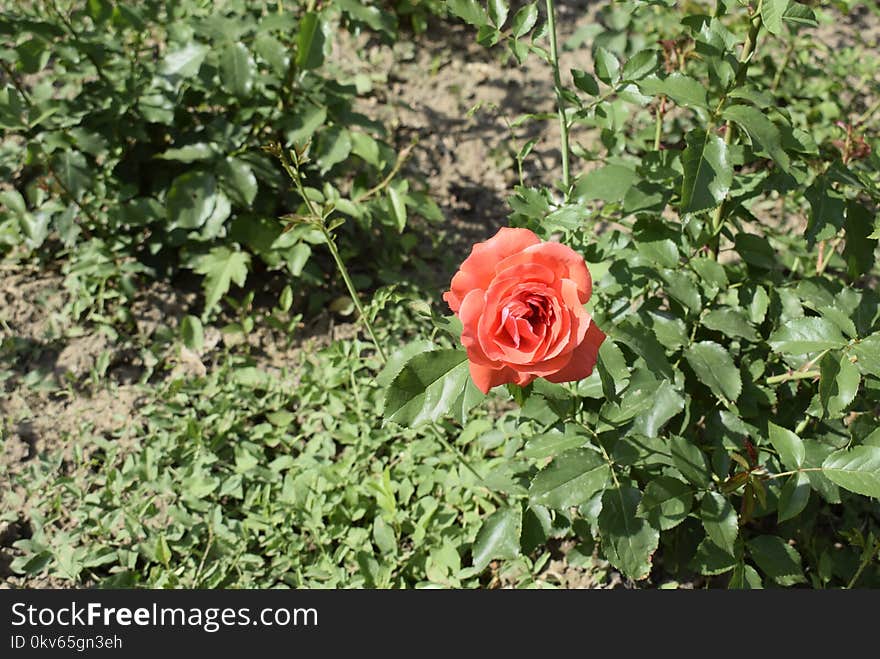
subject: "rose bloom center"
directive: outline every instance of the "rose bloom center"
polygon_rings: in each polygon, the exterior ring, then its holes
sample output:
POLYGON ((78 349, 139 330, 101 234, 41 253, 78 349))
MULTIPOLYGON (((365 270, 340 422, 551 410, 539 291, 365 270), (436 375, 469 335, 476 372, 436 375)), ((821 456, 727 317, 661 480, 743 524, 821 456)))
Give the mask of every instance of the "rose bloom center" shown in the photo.
POLYGON ((527 348, 531 347, 545 336, 547 329, 553 322, 555 314, 552 305, 546 296, 533 293, 525 293, 507 302, 501 310, 501 321, 496 335, 497 339, 514 348, 527 348))

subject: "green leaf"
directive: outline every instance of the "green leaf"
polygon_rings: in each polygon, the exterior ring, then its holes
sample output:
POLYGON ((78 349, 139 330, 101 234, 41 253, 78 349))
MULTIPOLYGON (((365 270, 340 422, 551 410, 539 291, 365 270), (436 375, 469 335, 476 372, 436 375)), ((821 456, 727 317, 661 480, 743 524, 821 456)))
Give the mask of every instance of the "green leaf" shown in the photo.
POLYGON ((736 512, 727 498, 718 492, 707 492, 703 497, 700 512, 700 517, 707 535, 715 545, 729 553, 734 553, 734 544, 738 534, 738 521, 736 512))
POLYGON ((411 342, 393 352, 389 356, 385 365, 376 377, 376 382, 382 389, 387 388, 400 372, 409 360, 418 354, 433 350, 437 348, 433 342, 426 340, 420 340, 411 342))
POLYGON ((710 576, 718 575, 733 570, 736 566, 737 560, 734 554, 723 549, 714 544, 709 537, 705 537, 698 546, 695 554, 691 562, 691 567, 703 575, 710 576))
POLYGON ((673 379, 673 371, 663 347, 657 340, 654 335, 649 329, 630 320, 626 320, 613 327, 610 332, 616 342, 624 344, 645 360, 650 371, 671 380, 673 379))
POLYGON ((185 173, 175 179, 172 183, 166 196, 166 211, 172 226, 187 229, 196 229, 202 227, 215 212, 218 202, 217 179, 210 173, 195 170, 185 173))
POLYGON ((729 353, 720 345, 711 341, 702 341, 694 344, 684 352, 685 357, 700 381, 707 385, 718 398, 734 401, 738 398, 742 390, 742 382, 739 370, 735 365, 729 353))
POLYGON ((764 25, 771 34, 778 36, 782 34, 783 28, 783 16, 789 4, 789 0, 763 0, 761 7, 761 19, 764 25))
POLYGON ((502 28, 507 19, 509 12, 509 6, 507 0, 489 0, 488 6, 489 16, 494 26, 498 28, 502 28))
POLYGON ((778 453, 782 464, 789 470, 796 470, 801 468, 804 462, 805 456, 805 447, 801 439, 793 432, 770 421, 768 422, 769 440, 771 444, 778 453))
POLYGON ((779 128, 758 109, 748 105, 733 105, 724 110, 722 116, 738 124, 750 137, 754 146, 768 154, 783 170, 787 171, 790 165, 790 160, 788 155, 782 147, 782 136, 779 128))
POLYGON ((846 215, 846 199, 832 187, 831 181, 826 176, 819 176, 809 188, 803 194, 810 203, 811 209, 806 235, 810 247, 818 240, 826 240, 834 237, 843 226, 846 215))
POLYGON ((702 488, 707 488, 711 485, 710 471, 703 451, 690 440, 684 437, 674 436, 668 439, 670 453, 675 466, 687 480, 702 488))
POLYGON ((748 341, 755 342, 760 338, 757 333, 743 313, 739 309, 724 308, 712 310, 703 317, 702 324, 706 327, 715 331, 719 331, 732 338, 743 338, 748 341))
POLYGON ((573 506, 578 506, 585 503, 599 491, 606 488, 610 477, 610 467, 601 455, 592 449, 578 448, 566 452, 558 456, 544 469, 534 477, 529 490, 530 503, 536 504, 563 511, 573 506))
POLYGON ((849 359, 848 355, 828 353, 822 359, 820 363, 820 372, 819 395, 825 417, 836 417, 843 413, 854 400, 859 388, 861 377, 858 369, 849 359))
POLYGON ((728 589, 762 589, 763 585, 759 574, 753 567, 740 561, 735 567, 728 585, 728 589))
POLYGON ((576 69, 571 69, 571 73, 575 86, 582 91, 591 96, 598 96, 600 90, 597 82, 594 76, 591 74, 582 70, 576 69))
POLYGON ((798 515, 802 512, 808 503, 811 491, 810 481, 806 473, 799 472, 790 476, 785 483, 781 490, 777 507, 778 517, 778 522, 781 523, 798 515))
POLYGON ((653 50, 641 50, 633 55, 624 65, 621 77, 623 81, 635 81, 641 79, 650 74, 659 66, 659 61, 657 51, 653 50))
POLYGON ((634 420, 632 430, 648 437, 654 437, 658 436, 660 429, 670 420, 684 410, 685 400, 670 382, 663 380, 655 391, 650 409, 638 415, 634 420))
POLYGON ((816 317, 805 317, 789 321, 772 333, 768 341, 772 349, 777 352, 796 355, 817 352, 828 349, 840 348, 846 345, 847 341, 843 336, 839 328, 828 320, 816 317))
POLYGON ((681 212, 692 213, 708 210, 715 207, 723 201, 729 192, 733 177, 733 168, 728 156, 728 147, 724 140, 716 135, 708 134, 699 129, 689 132, 686 136, 687 146, 682 155, 682 164, 684 171, 681 199, 681 212))
POLYGON ((797 550, 787 544, 779 536, 763 535, 754 538, 747 543, 752 558, 761 570, 769 577, 782 586, 786 587, 806 582, 801 566, 801 558, 797 550))
POLYGON ((880 448, 873 446, 858 446, 850 450, 842 450, 833 453, 826 458, 822 465, 823 473, 829 480, 846 489, 869 497, 880 498, 880 448))
POLYGON ((233 282, 239 286, 243 286, 247 277, 250 260, 250 255, 244 252, 232 250, 224 246, 216 246, 208 254, 201 257, 194 268, 197 273, 205 276, 203 287, 206 295, 205 308, 206 312, 212 309, 226 293, 233 282))
POLYGON ((790 2, 783 16, 785 21, 800 25, 804 25, 812 27, 819 25, 815 14, 811 8, 799 2, 790 2))
POLYGON ((394 185, 390 185, 387 189, 389 200, 396 223, 398 232, 402 232, 406 226, 407 218, 407 212, 404 200, 394 185))
POLYGON ((490 561, 498 559, 514 559, 520 554, 520 538, 522 531, 522 509, 518 504, 510 507, 498 509, 484 521, 474 542, 472 550, 473 565, 479 572, 486 568, 490 561))
POLYGON ((862 373, 874 375, 875 377, 880 378, 880 332, 877 332, 855 343, 850 351, 856 358, 856 364, 862 373))
POLYGON ((630 168, 614 164, 608 164, 591 171, 580 177, 576 183, 573 194, 574 198, 579 200, 592 200, 596 199, 611 202, 622 200, 636 179, 636 173, 630 168))
POLYGON ((595 48, 594 57, 594 70, 596 75, 600 80, 609 85, 613 85, 619 80, 620 74, 620 64, 616 56, 605 48, 599 46, 595 48))
POLYGON ((451 413, 460 419, 483 397, 470 379, 467 355, 463 350, 446 349, 421 353, 415 356, 403 367, 387 389, 384 406, 384 415, 387 420, 412 427, 438 420, 451 413))
POLYGON ((519 10, 514 16, 511 27, 511 31, 514 37, 518 39, 530 32, 535 25, 538 17, 537 2, 532 2, 519 10))
POLYGON ((654 96, 665 95, 681 106, 708 108, 706 87, 697 80, 679 72, 675 72, 665 78, 661 79, 655 76, 647 77, 636 83, 643 93, 654 96))
POLYGON ((317 145, 315 158, 320 167, 321 174, 326 174, 332 167, 348 158, 352 148, 352 142, 349 130, 333 127, 321 133, 317 145))
POLYGON ((217 151, 212 144, 202 142, 198 142, 177 148, 170 148, 154 157, 158 159, 189 163, 212 159, 217 155, 217 151))
POLYGON ((181 335, 185 346, 191 350, 200 352, 204 344, 204 333, 202 324, 199 318, 191 315, 186 315, 181 322, 181 335))
POLYGON ((219 168, 219 173, 223 181, 226 190, 236 202, 243 206, 248 207, 254 202, 258 189, 257 180, 250 165, 241 159, 234 157, 229 157, 222 162, 219 168))
POLYGON ((539 460, 548 457, 556 456, 571 449, 583 447, 589 440, 588 436, 577 431, 567 425, 564 432, 556 428, 530 438, 523 449, 522 456, 526 458, 539 460))
POLYGON ((83 195, 90 189, 92 180, 91 169, 84 155, 78 151, 66 150, 53 157, 55 173, 66 189, 78 200, 82 199, 83 195))
POLYGON ((638 507, 637 514, 645 518, 656 528, 663 531, 673 528, 685 520, 691 509, 693 501, 693 488, 688 484, 678 479, 661 475, 650 480, 645 488, 641 501, 638 507))
POLYGON ((254 76, 256 69, 256 65, 247 47, 241 41, 227 45, 220 54, 220 73, 221 83, 228 92, 236 96, 241 97, 249 95, 253 88, 254 76))
POLYGON ((627 576, 635 580, 645 579, 651 571, 651 559, 659 544, 659 532, 644 519, 636 515, 641 497, 640 491, 627 485, 605 490, 602 499, 602 509, 597 521, 604 554, 607 559, 627 576))
POLYGON ((297 50, 296 65, 302 69, 313 69, 321 66, 324 60, 324 40, 323 22, 319 13, 313 12, 306 12, 300 20, 299 31, 297 37, 297 50))
POLYGON ((202 63, 209 51, 209 46, 195 42, 191 42, 170 51, 166 54, 160 67, 160 74, 167 76, 176 76, 182 78, 189 78, 197 75, 202 63))
POLYGON ((776 259, 776 252, 765 237, 746 233, 737 233, 735 240, 735 249, 742 257, 744 261, 750 265, 771 270, 779 266, 776 259))

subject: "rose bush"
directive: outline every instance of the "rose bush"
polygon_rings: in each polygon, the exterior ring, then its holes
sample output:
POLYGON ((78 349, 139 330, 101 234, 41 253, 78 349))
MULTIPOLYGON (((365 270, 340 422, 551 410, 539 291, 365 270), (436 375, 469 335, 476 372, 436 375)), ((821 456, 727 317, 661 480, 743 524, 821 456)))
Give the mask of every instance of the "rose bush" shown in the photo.
POLYGON ((584 259, 570 248, 557 242, 542 242, 530 229, 502 228, 488 241, 476 244, 453 278, 450 290, 442 296, 462 323, 461 341, 467 351, 470 373, 475 385, 486 394, 494 386, 510 383, 525 387, 539 376, 556 383, 580 380, 590 375, 596 363, 599 348, 605 336, 583 307, 592 293, 592 280, 584 259))

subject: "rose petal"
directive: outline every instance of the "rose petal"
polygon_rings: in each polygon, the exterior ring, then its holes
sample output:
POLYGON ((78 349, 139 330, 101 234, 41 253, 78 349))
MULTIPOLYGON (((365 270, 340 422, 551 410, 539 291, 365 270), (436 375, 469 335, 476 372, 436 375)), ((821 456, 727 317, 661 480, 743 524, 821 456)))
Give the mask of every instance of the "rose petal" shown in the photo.
POLYGON ((590 322, 584 340, 571 354, 571 359, 567 365, 555 373, 544 376, 549 382, 558 383, 576 381, 586 378, 592 373, 596 363, 599 349, 606 336, 594 323, 590 322))
POLYGON ((551 269, 558 279, 569 279, 575 283, 581 304, 586 303, 590 299, 592 288, 592 279, 583 257, 569 247, 558 242, 544 242, 535 245, 531 245, 521 252, 512 255, 496 265, 496 273, 498 277, 506 277, 510 276, 507 271, 519 265, 528 264, 539 264, 551 269))
POLYGON ((540 244, 540 239, 532 232, 526 229, 505 227, 500 229, 493 237, 484 242, 475 244, 470 254, 461 265, 451 283, 451 289, 443 296, 453 312, 457 312, 465 296, 473 289, 487 289, 495 276, 496 265, 504 259, 525 249, 530 246, 540 244))
POLYGON ((470 373, 474 384, 486 395, 491 388, 503 384, 516 382, 519 376, 514 370, 504 366, 497 368, 475 363, 472 360, 469 365, 470 373))

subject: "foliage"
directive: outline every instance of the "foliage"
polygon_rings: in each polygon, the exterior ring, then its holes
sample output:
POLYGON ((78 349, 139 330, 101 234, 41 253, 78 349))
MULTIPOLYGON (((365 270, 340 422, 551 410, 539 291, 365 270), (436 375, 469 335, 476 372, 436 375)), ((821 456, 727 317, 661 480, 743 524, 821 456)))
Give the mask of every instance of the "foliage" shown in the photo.
MULTIPOLYGON (((332 57, 333 40, 340 24, 355 34, 368 29, 389 40, 397 35, 397 15, 353 0, 333 3, 280 3, 270 13, 263 3, 225 2, 221 11, 200 2, 48 2, 10 3, 0 15, 0 33, 8 44, 0 53, 5 80, 0 93, 0 125, 4 129, 3 178, 11 183, 0 196, 0 249, 39 254, 42 258, 63 254, 73 263, 84 263, 94 251, 109 255, 111 263, 136 263, 138 272, 164 276, 183 268, 205 276, 205 315, 212 312, 233 283, 241 287, 251 271, 278 270, 317 289, 324 281, 322 264, 311 257, 325 239, 307 227, 286 231, 280 216, 300 213, 304 199, 290 187, 278 163, 260 149, 271 141, 309 153, 303 173, 311 200, 333 206, 338 217, 347 221, 340 230, 348 258, 378 265, 360 274, 368 285, 383 284, 377 275, 382 266, 398 266, 415 241, 401 234, 412 214, 438 220, 438 208, 415 183, 394 177, 398 158, 385 127, 358 111, 357 100, 373 91, 374 79, 348 73, 332 57), (384 250, 390 240, 400 249, 384 250)), ((413 16, 424 14, 431 5, 400 3, 413 16)), ((308 299, 312 313, 323 307, 327 296, 317 293, 308 299)), ((108 278, 115 288, 126 273, 118 270, 108 278)))
MULTIPOLYGON (((620 2, 602 11, 604 24, 572 38, 592 40, 593 70, 560 71, 552 2, 527 4, 514 12, 506 2, 449 1, 451 12, 476 28, 481 45, 503 47, 518 63, 537 55, 553 75, 561 135, 562 179, 555 189, 519 184, 510 200, 510 224, 528 227, 547 240, 554 236, 586 255, 596 284, 589 311, 608 336, 593 375, 571 387, 542 382, 512 395, 519 404, 524 450, 509 457, 511 477, 529 484, 528 492, 504 489, 505 506, 485 520, 478 565, 517 554, 528 542, 519 514, 548 515, 557 531, 587 524, 604 557, 631 579, 699 574, 728 587, 878 585, 880 424, 880 300, 876 291, 880 191, 876 88, 866 96, 848 91, 852 75, 871 80, 878 58, 862 51, 816 54, 813 32, 824 12, 799 2, 761 0, 749 7, 721 0, 713 8, 690 2, 683 16, 666 2, 620 2), (591 136, 599 142, 586 147, 580 140, 591 136)), ((448 351, 414 356, 390 383, 387 400, 423 400, 419 413, 388 417, 415 426, 444 413, 462 417, 461 400, 429 393, 458 375, 437 365, 456 361, 448 351), (417 382, 431 382, 420 395, 417 382)), ((520 163, 535 144, 522 147, 520 163)))

